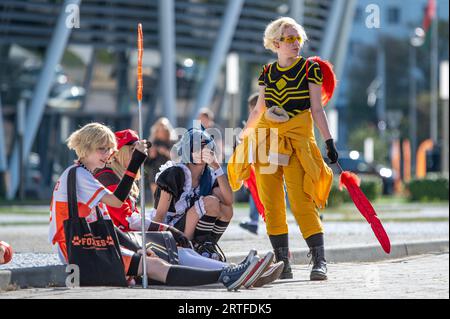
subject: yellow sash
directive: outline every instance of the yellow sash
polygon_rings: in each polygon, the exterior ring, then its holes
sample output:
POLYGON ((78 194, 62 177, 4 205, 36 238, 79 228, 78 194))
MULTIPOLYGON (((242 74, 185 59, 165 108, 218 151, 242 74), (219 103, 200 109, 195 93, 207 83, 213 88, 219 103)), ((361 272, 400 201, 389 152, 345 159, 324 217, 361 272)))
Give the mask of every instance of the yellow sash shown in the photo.
POLYGON ((315 140, 313 119, 310 111, 308 110, 283 123, 278 123, 270 122, 262 115, 255 128, 255 134, 250 134, 241 144, 236 147, 235 151, 229 161, 227 170, 230 184, 233 191, 239 190, 243 182, 249 178, 250 174, 250 167, 253 161, 263 165, 265 164, 280 165, 284 166, 289 164, 289 159, 293 154, 297 157, 305 171, 303 191, 312 198, 318 208, 324 208, 330 192, 333 176, 333 172, 324 161, 315 140), (249 149, 253 149, 250 154, 249 149), (265 153, 265 157, 260 155, 265 153))

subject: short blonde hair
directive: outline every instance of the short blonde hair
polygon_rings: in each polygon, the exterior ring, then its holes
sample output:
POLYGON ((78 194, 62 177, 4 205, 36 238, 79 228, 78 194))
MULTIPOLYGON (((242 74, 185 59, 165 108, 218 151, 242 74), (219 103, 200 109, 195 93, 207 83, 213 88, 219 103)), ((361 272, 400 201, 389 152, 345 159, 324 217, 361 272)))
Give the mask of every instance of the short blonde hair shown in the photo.
POLYGON ((279 41, 284 31, 288 27, 292 27, 296 29, 302 39, 300 44, 300 48, 303 48, 303 46, 308 39, 304 28, 293 19, 289 17, 281 17, 276 20, 271 22, 266 28, 264 34, 264 47, 276 53, 276 48, 274 44, 275 41, 279 41))
POLYGON ((111 129, 106 126, 99 123, 91 123, 84 126, 78 130, 72 133, 66 141, 68 148, 75 151, 79 159, 84 158, 99 147, 109 147, 116 151, 117 151, 117 145, 115 136, 111 129))

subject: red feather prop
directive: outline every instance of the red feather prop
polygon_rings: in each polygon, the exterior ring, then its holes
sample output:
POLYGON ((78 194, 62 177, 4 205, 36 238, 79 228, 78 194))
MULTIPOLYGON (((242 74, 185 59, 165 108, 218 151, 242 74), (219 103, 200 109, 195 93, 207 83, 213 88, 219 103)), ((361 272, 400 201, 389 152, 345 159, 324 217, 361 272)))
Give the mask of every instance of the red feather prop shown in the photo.
POLYGON ((244 186, 249 190, 254 201, 259 214, 263 219, 265 222, 265 212, 264 207, 259 197, 259 196, 256 183, 256 177, 255 172, 253 167, 251 167, 250 173, 250 177, 245 181, 244 182, 244 186))
POLYGON ((373 207, 370 202, 364 194, 359 187, 360 181, 358 177, 353 173, 347 171, 343 171, 340 176, 339 187, 342 191, 342 186, 345 186, 352 200, 357 208, 371 226, 374 233, 381 245, 384 251, 389 254, 391 247, 389 238, 382 225, 373 207))
POLYGON ((323 60, 317 56, 308 58, 308 61, 317 62, 319 65, 323 76, 322 91, 322 105, 325 106, 329 101, 332 98, 337 82, 336 76, 333 70, 333 65, 329 61, 323 60))

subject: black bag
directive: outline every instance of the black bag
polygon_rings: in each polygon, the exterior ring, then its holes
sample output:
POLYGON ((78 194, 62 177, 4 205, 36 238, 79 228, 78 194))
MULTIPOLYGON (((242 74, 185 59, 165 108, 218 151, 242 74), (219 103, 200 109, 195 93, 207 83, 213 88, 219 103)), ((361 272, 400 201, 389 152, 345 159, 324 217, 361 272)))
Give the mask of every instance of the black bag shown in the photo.
POLYGON ((75 166, 68 172, 68 183, 67 187, 69 214, 69 218, 64 221, 64 226, 69 264, 74 264, 78 265, 80 272, 80 286, 127 286, 123 263, 118 240, 111 220, 105 220, 96 207, 97 221, 91 223, 87 223, 86 218, 79 218, 78 209, 76 183, 76 169, 80 166, 75 166))
MULTIPOLYGON (((150 248, 157 256, 171 264, 179 264, 178 251, 177 247, 176 242, 171 233, 167 231, 153 231, 149 232, 146 232, 146 248, 150 248)), ((141 232, 128 232, 124 233, 140 250, 142 246, 142 236, 141 232)))

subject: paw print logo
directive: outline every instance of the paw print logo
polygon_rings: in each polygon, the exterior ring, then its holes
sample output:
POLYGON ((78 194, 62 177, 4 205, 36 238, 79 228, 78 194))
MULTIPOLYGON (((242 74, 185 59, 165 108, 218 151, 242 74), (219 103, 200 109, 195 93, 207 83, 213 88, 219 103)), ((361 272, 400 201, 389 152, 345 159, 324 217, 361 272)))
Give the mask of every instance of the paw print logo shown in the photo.
POLYGON ((114 241, 112 237, 111 236, 107 236, 107 240, 106 238, 107 241, 107 245, 113 246, 114 245, 114 241))
POLYGON ((74 236, 72 240, 72 244, 75 246, 80 246, 81 242, 80 238, 78 237, 80 236, 74 236))

